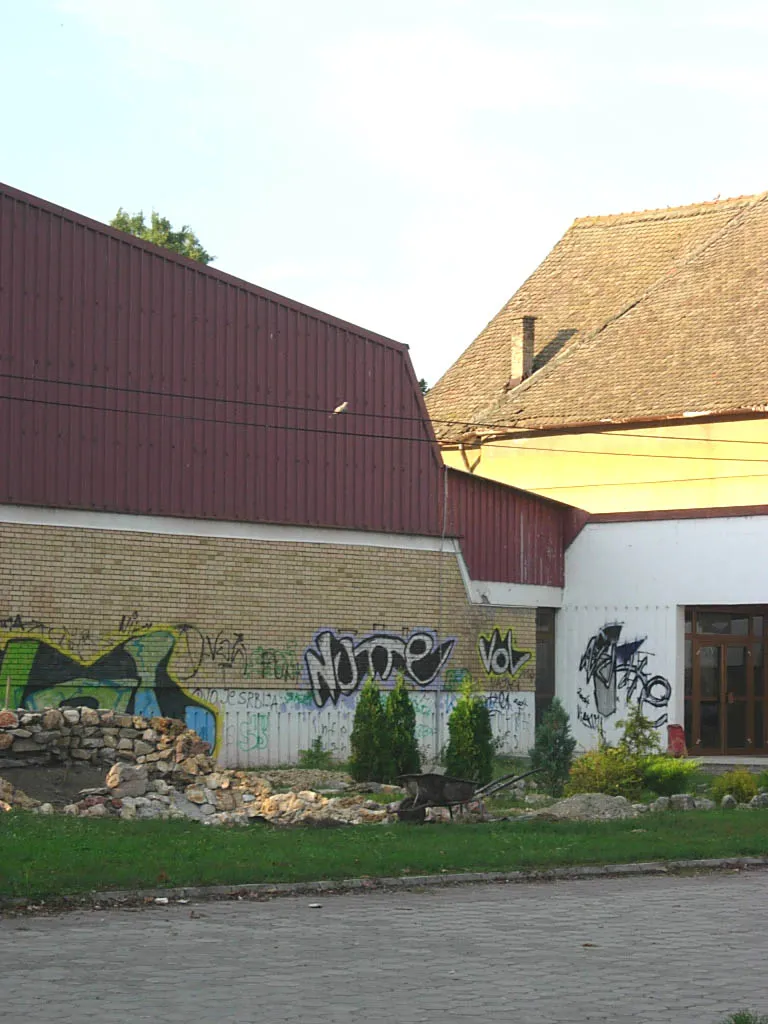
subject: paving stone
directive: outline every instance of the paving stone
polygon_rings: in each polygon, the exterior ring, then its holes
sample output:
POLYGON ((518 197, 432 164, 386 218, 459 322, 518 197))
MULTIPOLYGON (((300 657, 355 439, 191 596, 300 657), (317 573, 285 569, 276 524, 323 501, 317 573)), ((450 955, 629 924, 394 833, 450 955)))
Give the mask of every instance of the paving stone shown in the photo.
POLYGON ((236 901, 157 905, 141 911, 98 910, 4 920, 3 1013, 10 1020, 35 1020, 36 1024, 123 1024, 130 1020, 180 1024, 189 1020, 318 1024, 329 1022, 392 1024, 509 1021, 526 1024, 714 1024, 744 1005, 768 1013, 764 968, 768 952, 768 931, 764 926, 765 872, 702 876, 611 879, 524 885, 482 885, 425 891, 289 897, 265 902, 236 901), (94 980, 94 965, 103 963, 106 950, 119 950, 119 961, 131 969, 110 971, 108 999, 94 980))

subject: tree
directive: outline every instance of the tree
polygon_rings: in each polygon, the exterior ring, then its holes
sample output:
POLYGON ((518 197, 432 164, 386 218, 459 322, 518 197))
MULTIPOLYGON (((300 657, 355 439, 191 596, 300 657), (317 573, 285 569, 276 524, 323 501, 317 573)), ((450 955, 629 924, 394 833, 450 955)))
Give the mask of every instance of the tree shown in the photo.
POLYGON ((202 263, 209 264, 215 258, 205 250, 196 235, 188 225, 183 225, 180 230, 174 231, 169 220, 152 210, 150 225, 147 225, 143 211, 131 215, 121 207, 110 223, 110 226, 155 244, 202 263))
POLYGON ((419 752, 415 734, 416 716, 404 679, 400 675, 393 690, 388 694, 385 707, 388 729, 388 736, 395 777, 404 774, 418 774, 421 769, 419 752))
POLYGON ((420 378, 418 381, 418 385, 423 395, 426 395, 429 390, 429 388, 425 378, 420 378))
POLYGON ((493 769, 494 745, 490 715, 485 701, 473 695, 470 684, 462 687, 462 693, 451 714, 448 723, 449 741, 446 753, 446 768, 449 774, 472 780, 483 786, 491 780, 493 769))
POLYGON ((352 733, 350 737, 351 751, 349 770, 353 778, 358 781, 388 782, 394 774, 388 731, 388 721, 378 688, 372 678, 369 678, 362 687, 355 711, 352 733))
POLYGON ((539 769, 538 779, 544 791, 553 796, 561 796, 570 772, 576 741, 571 735, 568 715, 558 698, 554 698, 535 733, 535 746, 529 751, 531 769, 539 769))

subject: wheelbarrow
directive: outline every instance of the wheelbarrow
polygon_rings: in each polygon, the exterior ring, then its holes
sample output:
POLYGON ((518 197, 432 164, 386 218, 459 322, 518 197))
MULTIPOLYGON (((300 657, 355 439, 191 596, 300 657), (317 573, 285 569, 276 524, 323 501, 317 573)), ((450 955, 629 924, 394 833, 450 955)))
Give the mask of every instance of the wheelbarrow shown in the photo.
POLYGON ((399 820, 420 823, 425 821, 427 807, 447 807, 453 819, 453 807, 464 806, 470 802, 490 796, 536 773, 542 769, 533 769, 522 774, 511 774, 494 780, 480 788, 475 782, 437 773, 407 774, 400 776, 399 780, 408 794, 398 805, 397 812, 399 820))

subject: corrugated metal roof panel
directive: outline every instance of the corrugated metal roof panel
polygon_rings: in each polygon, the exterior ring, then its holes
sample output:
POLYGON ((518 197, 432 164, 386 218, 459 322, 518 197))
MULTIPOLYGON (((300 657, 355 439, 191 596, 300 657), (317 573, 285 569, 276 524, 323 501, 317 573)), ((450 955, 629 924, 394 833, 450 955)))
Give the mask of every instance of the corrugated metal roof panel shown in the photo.
POLYGON ((538 496, 459 471, 450 469, 448 473, 449 532, 459 537, 463 553, 471 578, 477 580, 562 587, 564 583, 564 532, 566 521, 572 511, 569 507, 538 496))
POLYGON ((0 502, 230 520, 261 521, 436 535, 441 527, 440 458, 406 347, 17 191, 0 184, 0 423, 6 443, 0 459, 0 502), (334 417, 332 410, 346 400, 348 412, 334 417))

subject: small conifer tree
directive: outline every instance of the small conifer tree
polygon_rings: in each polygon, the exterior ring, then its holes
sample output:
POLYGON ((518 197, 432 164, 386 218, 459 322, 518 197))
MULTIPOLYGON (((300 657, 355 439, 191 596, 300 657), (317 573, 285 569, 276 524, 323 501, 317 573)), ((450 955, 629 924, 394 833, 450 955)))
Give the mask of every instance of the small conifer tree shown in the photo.
POLYGON ((393 690, 388 694, 386 702, 386 717, 388 721, 388 735, 394 776, 419 773, 421 769, 419 751, 415 733, 416 715, 403 677, 399 676, 393 690))
POLYGON ((561 796, 568 778, 577 741, 571 735, 568 714, 558 698, 554 698, 535 733, 535 745, 529 752, 531 768, 540 770, 536 778, 544 791, 553 796, 561 796))
POLYGON ((394 775, 387 718, 379 690, 373 679, 369 678, 362 687, 355 711, 352 733, 350 737, 351 751, 349 770, 353 778, 358 781, 371 781, 386 782, 394 775))
POLYGON ((474 694, 470 683, 462 687, 461 695, 448 720, 449 741, 446 753, 446 767, 448 774, 472 780, 483 785, 491 780, 493 771, 494 744, 490 716, 486 703, 474 694))

